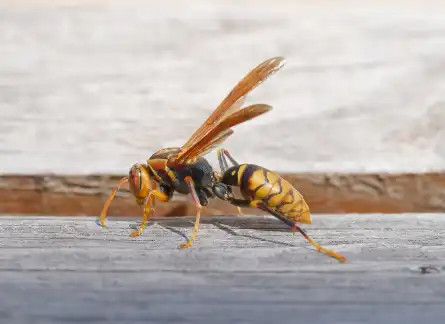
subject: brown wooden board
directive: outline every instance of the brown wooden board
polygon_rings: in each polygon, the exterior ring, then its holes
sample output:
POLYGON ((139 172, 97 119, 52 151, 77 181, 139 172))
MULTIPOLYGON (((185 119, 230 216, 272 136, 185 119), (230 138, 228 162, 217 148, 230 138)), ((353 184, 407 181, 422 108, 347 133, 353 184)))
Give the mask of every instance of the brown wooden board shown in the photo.
MULTIPOLYGON (((439 212, 445 210, 445 173, 397 174, 343 174, 339 173, 323 174, 282 174, 303 194, 313 213, 374 213, 439 212)), ((95 216, 99 215, 106 198, 121 176, 113 175, 66 176, 62 175, 2 175, 0 179, 0 213, 5 214, 44 215, 62 215, 75 216, 80 215, 95 216)), ((170 203, 157 203, 156 216, 191 216, 196 213, 190 197, 176 194, 170 203)), ((134 216, 140 215, 141 210, 126 188, 117 194, 107 215, 114 216, 134 216)), ((216 215, 236 214, 236 208, 215 198, 203 212, 203 216, 216 215)), ((248 214, 263 214, 258 211, 249 208, 248 214)))

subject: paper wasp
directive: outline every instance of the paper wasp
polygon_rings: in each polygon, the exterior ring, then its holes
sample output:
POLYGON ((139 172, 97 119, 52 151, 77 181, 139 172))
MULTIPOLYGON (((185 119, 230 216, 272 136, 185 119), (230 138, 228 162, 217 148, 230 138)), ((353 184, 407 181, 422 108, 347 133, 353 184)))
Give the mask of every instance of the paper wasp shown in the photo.
POLYGON ((278 174, 267 169, 253 164, 239 164, 230 154, 227 150, 218 149, 218 158, 222 174, 219 179, 218 183, 214 185, 214 192, 217 197, 239 207, 247 207, 258 208, 272 215, 283 222, 290 227, 293 232, 299 231, 319 252, 324 252, 342 262, 347 261, 344 257, 335 252, 322 247, 311 239, 296 223, 311 224, 312 222, 309 207, 300 192, 278 174), (233 186, 239 187, 241 193, 244 199, 239 199, 235 198, 230 188, 233 186), (229 168, 226 157, 230 160, 233 166, 229 168))
POLYGON ((181 194, 191 194, 197 211, 193 232, 187 243, 181 244, 181 248, 190 247, 197 234, 200 220, 201 208, 207 205, 208 199, 214 197, 213 187, 217 182, 217 173, 213 171, 211 166, 204 156, 226 140, 233 132, 232 127, 263 114, 271 109, 269 105, 257 104, 242 108, 246 95, 283 66, 286 61, 281 57, 277 57, 266 60, 248 73, 229 93, 220 104, 198 129, 191 136, 185 144, 177 148, 167 148, 157 151, 148 159, 146 164, 134 164, 131 168, 127 177, 123 177, 111 193, 104 206, 100 218, 100 224, 105 227, 105 221, 106 213, 115 194, 124 183, 129 183, 130 190, 139 205, 143 205, 144 210, 142 222, 137 231, 133 232, 131 236, 137 236, 141 234, 146 225, 148 218, 155 210, 155 198, 163 202, 168 202, 176 191, 181 194))

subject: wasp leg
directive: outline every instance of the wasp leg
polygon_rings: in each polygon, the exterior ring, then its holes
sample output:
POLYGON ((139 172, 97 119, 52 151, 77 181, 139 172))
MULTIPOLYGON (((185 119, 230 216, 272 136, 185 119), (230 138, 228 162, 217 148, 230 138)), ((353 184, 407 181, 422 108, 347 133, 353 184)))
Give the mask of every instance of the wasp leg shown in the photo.
POLYGON ((239 215, 244 215, 244 214, 241 209, 241 207, 237 206, 236 207, 239 215))
POLYGON ((128 178, 127 177, 123 177, 120 181, 115 187, 112 191, 105 204, 101 212, 100 219, 99 218, 100 224, 100 226, 107 228, 106 221, 105 223, 106 215, 106 214, 111 203, 114 198, 115 195, 122 185, 128 182, 128 178))
POLYGON ((223 158, 227 157, 234 166, 238 166, 239 164, 231 155, 227 149, 222 148, 220 149, 221 153, 222 155, 223 153, 223 158))
POLYGON ((144 203, 144 209, 142 221, 137 230, 131 233, 130 236, 134 237, 139 236, 141 235, 146 226, 149 216, 153 215, 154 211, 154 207, 151 207, 152 203, 156 200, 151 196, 149 195, 145 198, 144 203))
MULTIPOLYGON (((148 202, 145 199, 143 204, 144 208, 144 214, 147 210, 150 211, 150 215, 148 216, 152 216, 154 214, 156 206, 156 202, 155 199, 151 199, 150 204, 150 205, 145 204, 148 202)), ((149 191, 156 190, 157 188, 157 182, 153 180, 149 182, 152 184, 150 184, 149 191)), ((133 235, 136 236, 138 235, 133 235)), ((148 221, 148 218, 147 219, 148 221)), ((137 228, 137 225, 136 226, 137 228)))
POLYGON ((218 160, 219 160, 220 168, 223 174, 229 167, 226 158, 227 157, 234 166, 238 166, 239 164, 231 155, 226 149, 222 148, 221 148, 217 150, 218 160))
POLYGON ((217 152, 218 159, 220 168, 222 173, 223 173, 229 168, 228 165, 227 161, 223 153, 223 149, 218 149, 217 152))
POLYGON ((143 231, 146 226, 147 221, 154 211, 154 210, 151 206, 151 202, 155 202, 155 197, 164 202, 168 202, 170 200, 170 196, 167 194, 156 189, 149 192, 148 196, 145 198, 144 205, 144 212, 142 222, 140 226, 139 226, 137 230, 131 233, 131 236, 134 237, 141 235, 143 231))
POLYGON ((187 248, 191 246, 197 234, 199 228, 200 218, 202 206, 198 195, 195 189, 194 183, 191 177, 188 176, 184 179, 188 186, 193 200, 197 209, 197 211, 193 232, 191 236, 187 242, 180 245, 179 248, 187 248))
MULTIPOLYGON (((156 200, 154 199, 152 199, 150 203, 152 207, 151 208, 153 211, 154 213, 156 206, 156 200)), ((157 190, 157 183, 156 181, 152 181, 152 188, 151 186, 150 190, 157 190)))
MULTIPOLYGON (((236 166, 240 164, 235 160, 233 158, 227 150, 223 148, 221 148, 217 150, 217 152, 218 158, 221 171, 223 173, 229 168, 228 163, 226 159, 226 157, 229 159, 232 164, 236 166)), ((240 207, 238 206, 236 206, 237 210, 239 215, 244 215, 240 207)))
POLYGON ((315 247, 318 252, 324 252, 330 256, 335 258, 343 263, 346 261, 346 258, 334 251, 332 251, 322 247, 314 241, 298 226, 292 221, 283 216, 269 208, 265 203, 259 200, 253 200, 253 201, 231 198, 228 200, 233 204, 237 206, 247 207, 258 208, 269 213, 289 226, 293 232, 299 231, 306 239, 310 243, 315 247))
POLYGON ((292 233, 297 231, 301 233, 306 239, 310 243, 315 247, 318 252, 323 252, 336 259, 343 263, 346 261, 346 258, 336 252, 322 247, 317 243, 310 238, 304 231, 304 230, 297 225, 295 223, 269 208, 264 202, 260 201, 253 201, 250 205, 255 204, 260 209, 270 213, 278 219, 282 221, 287 225, 290 226, 292 233))

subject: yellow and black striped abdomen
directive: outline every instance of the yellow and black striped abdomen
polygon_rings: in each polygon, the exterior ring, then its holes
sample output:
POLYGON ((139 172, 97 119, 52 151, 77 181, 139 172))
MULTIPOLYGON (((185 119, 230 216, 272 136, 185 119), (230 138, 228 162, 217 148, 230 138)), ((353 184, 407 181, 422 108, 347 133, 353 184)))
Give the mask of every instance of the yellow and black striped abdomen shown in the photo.
POLYGON ((311 217, 309 208, 300 192, 296 189, 286 180, 281 177, 276 173, 258 166, 250 164, 241 165, 239 177, 240 189, 246 199, 256 200, 260 200, 267 204, 268 207, 291 220, 302 223, 311 224, 311 217))

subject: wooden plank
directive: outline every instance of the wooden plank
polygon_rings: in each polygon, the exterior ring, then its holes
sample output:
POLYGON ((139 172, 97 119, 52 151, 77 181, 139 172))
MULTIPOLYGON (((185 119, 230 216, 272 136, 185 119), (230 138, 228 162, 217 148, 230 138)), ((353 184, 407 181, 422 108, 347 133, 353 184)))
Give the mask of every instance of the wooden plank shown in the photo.
MULTIPOLYGON (((288 180, 302 192, 313 213, 371 213, 430 212, 445 211, 445 173, 404 174, 308 174, 282 174, 288 180)), ((61 175, 10 175, 0 177, 0 213, 60 215, 74 216, 79 215, 98 215, 108 195, 117 183, 120 175, 65 176, 61 175)), ((195 214, 195 209, 188 196, 176 195, 172 202, 158 204, 157 215, 170 217, 183 215, 190 216, 195 214)), ((109 215, 124 216, 140 215, 140 208, 131 196, 127 188, 123 188, 122 192, 118 193, 109 211, 109 215)), ((204 211, 203 216, 214 215, 235 214, 236 208, 215 198, 204 211)), ((259 213, 254 210, 250 210, 254 215, 259 213)))
POLYGON ((108 230, 98 227, 93 218, 41 217, 0 217, 0 243, 3 251, 0 261, 0 315, 7 323, 167 323, 273 323, 278 317, 282 323, 308 322, 313 324, 330 323, 440 323, 445 315, 444 300, 445 276, 445 218, 436 214, 414 215, 317 215, 312 226, 306 226, 307 232, 318 242, 345 255, 349 262, 342 264, 317 252, 300 236, 290 233, 274 219, 253 217, 214 217, 204 219, 194 245, 185 251, 176 248, 192 230, 191 218, 169 218, 152 223, 143 236, 136 238, 128 237, 134 222, 124 221, 111 222, 108 230), (423 273, 426 266, 432 266, 428 273, 423 273))

